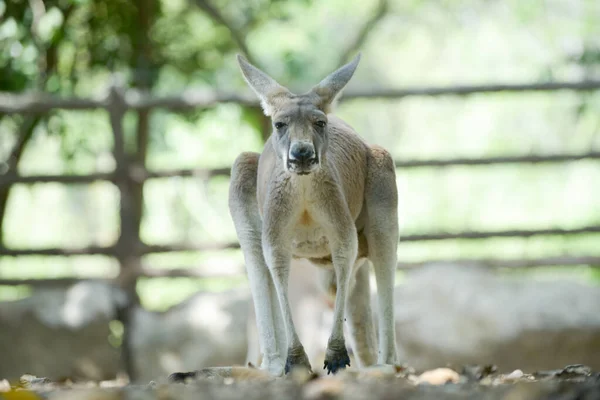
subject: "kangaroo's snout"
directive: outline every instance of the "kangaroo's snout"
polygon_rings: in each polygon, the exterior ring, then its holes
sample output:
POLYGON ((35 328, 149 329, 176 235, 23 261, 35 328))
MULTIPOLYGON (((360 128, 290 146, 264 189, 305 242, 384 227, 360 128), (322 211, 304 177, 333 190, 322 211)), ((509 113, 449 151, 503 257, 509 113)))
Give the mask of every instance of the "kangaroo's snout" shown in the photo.
POLYGON ((290 160, 300 162, 298 163, 303 163, 315 157, 314 145, 304 142, 299 143, 294 143, 291 147, 290 145, 289 158, 290 160))
POLYGON ((287 164, 288 170, 301 175, 308 174, 314 170, 318 165, 318 158, 316 154, 314 146, 312 143, 304 142, 293 142, 289 148, 287 164))

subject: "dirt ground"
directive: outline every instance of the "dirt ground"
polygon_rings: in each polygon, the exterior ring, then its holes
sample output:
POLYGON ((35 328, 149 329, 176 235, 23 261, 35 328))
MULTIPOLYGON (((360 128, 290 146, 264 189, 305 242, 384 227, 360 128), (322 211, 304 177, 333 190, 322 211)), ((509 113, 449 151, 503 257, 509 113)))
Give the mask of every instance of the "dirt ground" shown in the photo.
POLYGON ((572 365, 560 370, 537 372, 530 374, 517 370, 509 374, 498 374, 493 366, 469 366, 458 368, 442 368, 418 373, 412 369, 399 366, 372 367, 360 371, 349 369, 334 376, 311 374, 306 371, 296 371, 284 378, 273 378, 252 367, 211 368, 188 374, 175 374, 161 382, 150 382, 146 384, 128 384, 126 380, 98 382, 72 382, 68 380, 54 382, 46 378, 23 376, 18 383, 0 382, 0 400, 32 400, 36 399, 63 400, 163 400, 241 399, 247 400, 262 399, 416 399, 487 399, 519 400, 540 399, 563 400, 600 400, 600 374, 582 365, 572 365))

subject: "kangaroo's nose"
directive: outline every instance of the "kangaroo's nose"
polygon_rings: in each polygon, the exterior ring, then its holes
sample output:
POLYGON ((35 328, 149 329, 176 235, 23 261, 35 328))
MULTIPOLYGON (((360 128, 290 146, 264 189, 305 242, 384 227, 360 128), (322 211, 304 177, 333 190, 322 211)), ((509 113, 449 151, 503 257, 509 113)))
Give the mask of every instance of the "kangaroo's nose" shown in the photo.
POLYGON ((295 143, 290 147, 289 156, 290 160, 302 163, 312 159, 315 157, 315 153, 313 145, 309 143, 305 143, 299 142, 301 143, 295 143))

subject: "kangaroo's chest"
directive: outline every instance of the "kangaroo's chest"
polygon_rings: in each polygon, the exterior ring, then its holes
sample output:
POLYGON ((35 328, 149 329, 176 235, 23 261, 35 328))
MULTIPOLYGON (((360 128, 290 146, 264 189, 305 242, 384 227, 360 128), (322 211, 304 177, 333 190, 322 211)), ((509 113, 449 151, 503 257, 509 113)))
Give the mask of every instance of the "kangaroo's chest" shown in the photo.
POLYGON ((297 257, 315 258, 325 257, 330 255, 330 249, 329 242, 326 231, 322 223, 318 219, 315 212, 307 208, 302 210, 293 225, 292 236, 292 249, 293 255, 297 257))
POLYGON ((345 199, 341 184, 337 183, 327 170, 322 170, 307 176, 294 176, 288 177, 285 183, 276 188, 283 192, 279 204, 285 204, 286 212, 286 218, 292 218, 284 222, 288 227, 285 235, 287 240, 291 241, 292 255, 296 258, 321 259, 331 257, 330 237, 337 227, 336 219, 339 215, 339 210, 343 208, 354 217, 358 210, 353 210, 345 199))
POLYGON ((295 257, 304 258, 325 258, 330 256, 331 252, 329 236, 332 229, 335 229, 335 217, 329 214, 327 210, 333 207, 348 207, 344 202, 335 201, 335 197, 325 192, 323 188, 309 179, 299 179, 294 182, 293 189, 293 203, 294 215, 292 223, 291 240, 292 252, 295 257))

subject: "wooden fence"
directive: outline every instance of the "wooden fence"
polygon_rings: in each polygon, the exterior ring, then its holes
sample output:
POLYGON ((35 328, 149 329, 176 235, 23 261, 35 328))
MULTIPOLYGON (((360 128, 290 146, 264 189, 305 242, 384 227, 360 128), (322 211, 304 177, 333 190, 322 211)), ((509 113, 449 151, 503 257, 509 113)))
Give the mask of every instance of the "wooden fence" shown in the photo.
MULTIPOLYGON (((72 249, 59 248, 21 249, 7 248, 0 242, 0 256, 14 257, 28 255, 57 256, 102 254, 114 257, 119 261, 120 269, 116 281, 129 295, 128 306, 118 312, 125 327, 123 353, 125 369, 131 377, 136 377, 132 365, 127 329, 131 308, 137 304, 136 283, 139 277, 206 277, 215 275, 208 273, 206 268, 181 268, 170 270, 149 269, 142 265, 141 258, 144 254, 180 251, 200 251, 239 248, 239 243, 183 243, 175 245, 149 245, 141 241, 139 232, 143 209, 143 184, 149 179, 185 176, 204 179, 229 175, 229 168, 150 171, 145 168, 149 113, 155 108, 182 110, 212 107, 220 103, 232 102, 251 107, 259 107, 254 98, 248 95, 222 94, 190 91, 177 96, 157 97, 134 90, 126 90, 115 84, 106 95, 96 99, 56 97, 40 93, 22 94, 0 93, 0 113, 31 115, 46 113, 55 109, 77 110, 104 109, 109 114, 114 142, 113 150, 116 167, 113 172, 82 175, 56 175, 20 176, 14 168, 0 176, 0 192, 9 190, 11 185, 56 182, 66 184, 83 184, 98 181, 112 181, 120 191, 120 233, 116 244, 107 247, 95 246, 72 249), (124 147, 123 118, 128 110, 135 110, 143 123, 138 124, 136 154, 127 154, 124 147)), ((392 90, 376 89, 346 92, 341 101, 356 99, 399 99, 411 96, 462 96, 486 93, 511 92, 515 93, 564 90, 579 91, 592 91, 600 89, 600 81, 556 83, 470 86, 392 90)), ((579 154, 565 154, 420 160, 397 160, 396 165, 401 169, 429 167, 470 166, 504 164, 562 163, 581 160, 600 160, 600 152, 588 152, 579 154)), ((528 237, 542 235, 571 235, 600 233, 600 224, 571 229, 554 229, 456 232, 436 232, 401 236, 402 242, 455 239, 477 239, 499 237, 528 237)), ((600 265, 600 254, 529 259, 427 260, 420 262, 400 262, 398 268, 410 268, 434 261, 465 264, 474 263, 498 267, 513 267, 567 265, 600 265)), ((0 284, 9 285, 26 284, 31 285, 70 284, 86 277, 70 277, 54 279, 0 279, 0 284)), ((220 277, 243 274, 243 265, 238 268, 219 272, 220 277)))

